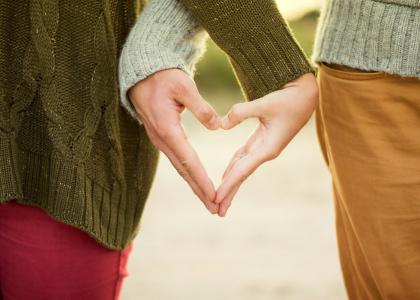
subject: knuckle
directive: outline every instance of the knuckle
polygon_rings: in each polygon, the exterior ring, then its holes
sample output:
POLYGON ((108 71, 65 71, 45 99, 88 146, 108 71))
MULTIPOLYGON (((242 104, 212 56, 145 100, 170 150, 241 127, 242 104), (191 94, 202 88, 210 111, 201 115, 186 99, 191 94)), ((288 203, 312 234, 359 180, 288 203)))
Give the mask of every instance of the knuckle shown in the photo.
POLYGON ((237 104, 233 105, 229 114, 229 119, 233 121, 239 120, 240 119, 241 111, 241 106, 240 104, 237 104))
POLYGON ((273 110, 273 106, 271 102, 267 101, 257 101, 259 102, 255 102, 254 105, 262 115, 268 115, 272 114, 273 110))
POLYGON ((234 158, 235 158, 239 159, 244 157, 245 155, 246 157, 246 153, 242 147, 241 149, 237 150, 234 154, 234 158))
POLYGON ((239 182, 242 183, 247 179, 249 175, 244 172, 241 172, 239 175, 239 182))
POLYGON ((185 96, 187 96, 189 94, 189 90, 187 86, 186 85, 179 82, 177 82, 174 86, 174 88, 173 88, 176 95, 185 96))
POLYGON ((180 162, 183 168, 188 172, 190 169, 191 171, 191 164, 188 160, 184 159, 182 160, 180 161, 182 162, 180 162))
POLYGON ((155 129, 158 136, 163 139, 167 139, 172 137, 173 135, 173 131, 169 126, 165 125, 157 125, 157 127, 155 129))
POLYGON ((170 79, 169 80, 168 74, 167 74, 164 72, 157 72, 155 73, 143 80, 145 83, 149 83, 149 87, 152 89, 158 89, 156 88, 164 89, 168 87, 168 83, 170 79))
POLYGON ((187 96, 191 95, 193 88, 190 81, 184 78, 179 78, 181 79, 176 80, 173 85, 172 88, 174 93, 179 96, 187 96))
POLYGON ((163 137, 161 136, 165 133, 166 129, 165 126, 160 125, 156 125, 154 129, 155 129, 156 134, 160 137, 163 137))
POLYGON ((212 119, 214 115, 213 111, 208 107, 204 106, 201 106, 197 111, 197 115, 200 119, 201 120, 205 123, 209 123, 212 119))
POLYGON ((149 139, 153 146, 156 148, 160 150, 161 148, 161 146, 159 142, 153 137, 148 136, 150 137, 149 139))
POLYGON ((266 156, 267 160, 271 160, 275 159, 279 154, 279 151, 278 151, 275 149, 271 149, 267 151, 266 156))
POLYGON ((184 171, 178 168, 176 168, 177 173, 183 178, 186 179, 187 177, 187 173, 184 171))
POLYGON ((241 184, 242 182, 243 184, 244 180, 245 182, 248 177, 248 175, 243 175, 241 178, 241 184))
POLYGON ((234 199, 230 199, 226 201, 225 200, 224 207, 226 210, 229 209, 232 203, 232 200, 234 199))

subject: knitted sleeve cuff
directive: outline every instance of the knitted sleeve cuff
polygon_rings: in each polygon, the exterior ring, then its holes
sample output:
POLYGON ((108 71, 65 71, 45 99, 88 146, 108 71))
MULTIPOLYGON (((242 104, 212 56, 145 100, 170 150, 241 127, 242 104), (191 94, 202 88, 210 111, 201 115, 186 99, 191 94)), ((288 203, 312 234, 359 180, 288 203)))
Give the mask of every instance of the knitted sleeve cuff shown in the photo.
POLYGON ((199 23, 206 29, 210 36, 229 57, 239 81, 247 99, 255 99, 279 89, 287 83, 307 73, 315 73, 314 68, 291 33, 288 25, 280 13, 274 0, 180 0, 192 13, 199 23))
POLYGON ((127 91, 138 82, 158 71, 166 69, 175 68, 181 69, 190 76, 193 76, 196 62, 203 53, 205 49, 205 42, 208 36, 205 30, 197 23, 188 10, 177 0, 151 0, 142 13, 131 30, 123 46, 119 60, 118 72, 121 103, 127 110, 133 118, 137 119, 141 123, 134 106, 127 95, 127 91))

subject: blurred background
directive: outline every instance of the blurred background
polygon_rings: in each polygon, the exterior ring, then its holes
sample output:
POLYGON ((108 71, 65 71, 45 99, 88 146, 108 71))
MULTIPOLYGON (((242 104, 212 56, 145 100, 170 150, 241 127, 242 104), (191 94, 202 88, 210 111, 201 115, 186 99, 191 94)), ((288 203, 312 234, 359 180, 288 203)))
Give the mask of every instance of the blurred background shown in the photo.
MULTIPOLYGON (((278 159, 264 165, 245 182, 238 193, 225 219, 210 215, 171 166, 165 156, 161 157, 155 182, 142 219, 141 230, 135 241, 128 267, 129 275, 124 283, 122 300, 148 299, 153 300, 269 300, 277 299, 292 300, 338 300, 345 299, 336 246, 333 209, 329 175, 320 152, 312 119, 287 148, 278 159)), ((222 131, 212 132, 204 129, 189 113, 184 113, 183 120, 190 141, 196 149, 216 186, 220 183, 221 175, 236 149, 240 147, 256 127, 256 122, 251 120, 227 132, 222 131)), ((220 115, 224 115, 234 103, 244 100, 225 55, 210 40, 206 54, 199 64, 195 78, 204 97, 213 105, 220 115)), ((279 7, 307 54, 311 54, 314 35, 322 0, 279 0, 279 7)))

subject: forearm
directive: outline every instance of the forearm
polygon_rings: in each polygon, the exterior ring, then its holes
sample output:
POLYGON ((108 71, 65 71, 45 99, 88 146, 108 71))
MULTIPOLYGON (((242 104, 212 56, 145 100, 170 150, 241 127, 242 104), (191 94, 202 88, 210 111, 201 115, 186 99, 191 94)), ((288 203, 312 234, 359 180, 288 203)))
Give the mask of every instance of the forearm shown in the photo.
POLYGON ((195 63, 204 51, 205 41, 208 35, 191 14, 178 0, 151 0, 142 13, 128 36, 121 53, 119 63, 119 81, 121 101, 123 105, 132 116, 138 119, 136 111, 127 94, 127 91, 138 82, 160 70, 175 68, 181 69, 191 76, 193 75, 195 63))
POLYGON ((180 0, 192 13, 197 20, 205 29, 222 50, 227 53, 234 68, 237 76, 248 99, 254 99, 259 98, 282 87, 286 83, 298 78, 305 73, 315 72, 309 61, 296 41, 273 0, 180 0))

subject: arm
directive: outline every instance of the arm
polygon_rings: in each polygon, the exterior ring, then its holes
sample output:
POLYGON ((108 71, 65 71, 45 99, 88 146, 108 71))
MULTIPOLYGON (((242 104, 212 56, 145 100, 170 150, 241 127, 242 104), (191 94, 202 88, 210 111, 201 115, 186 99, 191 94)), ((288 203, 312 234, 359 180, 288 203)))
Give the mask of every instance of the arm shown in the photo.
POLYGON ((240 185, 262 164, 277 157, 309 119, 317 103, 318 91, 313 68, 292 35, 286 23, 279 12, 273 0, 180 0, 192 13, 222 50, 227 53, 247 99, 255 101, 236 104, 222 121, 222 128, 230 129, 248 118, 258 118, 260 124, 245 144, 236 152, 224 174, 222 182, 217 191, 215 203, 219 204, 218 214, 224 217, 240 185))
POLYGON ((210 36, 229 57, 247 99, 256 99, 279 89, 289 82, 298 78, 306 73, 314 73, 314 69, 294 38, 273 0, 180 0, 192 13, 199 23, 206 29, 210 36))
POLYGON ((220 127, 220 119, 214 110, 200 95, 192 77, 195 63, 204 49, 204 44, 207 34, 198 24, 188 11, 176 0, 150 0, 130 32, 122 50, 119 63, 119 78, 121 103, 133 117, 143 124, 152 143, 167 156, 177 171, 188 183, 210 212, 214 213, 218 212, 218 205, 214 204, 215 194, 215 189, 196 153, 189 143, 180 122, 180 115, 184 108, 189 109, 203 125, 210 129, 216 129, 220 127))
POLYGON ((121 102, 133 118, 135 118, 141 123, 134 106, 127 94, 128 90, 137 83, 145 79, 158 71, 175 68, 182 70, 190 77, 192 77, 195 69, 195 64, 204 52, 205 48, 205 42, 208 36, 204 29, 197 23, 189 11, 188 12, 178 0, 151 0, 137 20, 134 26, 131 30, 124 44, 119 61, 119 81, 121 102))
POLYGON ((249 118, 257 118, 260 124, 241 148, 235 153, 224 174, 222 182, 217 191, 216 203, 220 205, 218 213, 221 217, 225 215, 236 193, 245 179, 249 176, 262 164, 267 161, 272 160, 279 156, 282 151, 306 123, 312 114, 317 103, 318 95, 318 89, 314 75, 308 72, 297 79, 286 84, 282 88, 253 101, 235 104, 228 113, 222 120, 221 128, 229 130, 249 118))
MULTIPOLYGON (((214 199, 220 205, 219 214, 224 215, 241 182, 263 162, 274 158, 307 120, 309 111, 313 109, 316 91, 313 74, 301 75, 314 71, 307 59, 291 35, 273 2, 269 0, 254 1, 236 0, 227 1, 217 0, 181 0, 189 7, 193 15, 209 32, 212 37, 229 56, 248 99, 260 98, 266 94, 277 90, 265 102, 264 108, 279 112, 279 104, 284 102, 275 99, 287 95, 302 98, 301 102, 295 101, 288 110, 286 124, 290 130, 288 134, 283 130, 283 135, 279 137, 276 133, 282 122, 271 122, 270 131, 258 131, 264 134, 266 141, 268 137, 275 139, 263 149, 259 149, 258 155, 251 155, 244 166, 242 162, 238 165, 236 160, 229 166, 215 199, 214 188, 209 179, 196 154, 189 145, 180 125, 179 114, 184 106, 190 109, 197 118, 211 130, 219 127, 216 114, 200 96, 193 81, 182 72, 175 73, 170 70, 156 73, 137 83, 129 92, 134 108, 133 115, 137 113, 145 122, 145 127, 153 143, 167 155, 175 167, 188 182, 194 191, 212 212, 219 207, 211 203, 214 199), (287 88, 283 84, 293 81, 287 88)), ((171 49, 175 54, 174 39, 166 46, 164 40, 154 49, 171 49)), ((156 31, 156 35, 167 34, 173 23, 173 18, 167 16, 159 22, 172 24, 164 32, 156 31)), ((144 52, 145 56, 154 57, 151 47, 148 52, 143 49, 133 51, 144 52)), ((147 61, 141 56, 137 65, 140 70, 147 61)), ((178 0, 162 0, 165 5, 174 5, 178 0)), ((267 119, 273 120, 278 118, 271 114, 267 119)), ((144 26, 132 30, 143 30, 149 28, 144 26)), ((257 113, 240 118, 255 117, 257 113)), ((191 24, 197 25, 190 15, 191 24)), ((237 109, 228 116, 234 116, 237 109)), ((223 128, 228 129, 226 121, 223 128)), ((151 0, 150 10, 153 2, 158 0, 151 0)), ((137 80, 145 77, 140 75, 137 80)), ((148 30, 141 34, 147 34, 148 30)))

